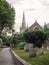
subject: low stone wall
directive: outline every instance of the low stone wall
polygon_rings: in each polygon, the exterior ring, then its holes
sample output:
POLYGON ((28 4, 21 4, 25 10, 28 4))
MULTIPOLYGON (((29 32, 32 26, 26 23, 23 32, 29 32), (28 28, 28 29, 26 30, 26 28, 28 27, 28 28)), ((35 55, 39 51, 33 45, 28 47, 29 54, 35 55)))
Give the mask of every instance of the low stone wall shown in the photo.
POLYGON ((15 65, 32 65, 30 64, 21 58, 12 50, 11 51, 13 58, 15 65))

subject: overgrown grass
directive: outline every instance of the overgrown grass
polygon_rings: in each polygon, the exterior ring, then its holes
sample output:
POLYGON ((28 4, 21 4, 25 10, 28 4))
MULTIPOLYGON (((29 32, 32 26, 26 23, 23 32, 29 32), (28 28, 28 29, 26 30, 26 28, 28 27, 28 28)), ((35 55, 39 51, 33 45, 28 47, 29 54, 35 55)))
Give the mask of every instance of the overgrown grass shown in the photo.
POLYGON ((44 51, 44 55, 37 55, 37 56, 33 58, 29 58, 29 53, 24 51, 25 50, 13 49, 16 53, 17 54, 22 58, 28 62, 32 65, 49 65, 49 51, 45 50, 44 51))

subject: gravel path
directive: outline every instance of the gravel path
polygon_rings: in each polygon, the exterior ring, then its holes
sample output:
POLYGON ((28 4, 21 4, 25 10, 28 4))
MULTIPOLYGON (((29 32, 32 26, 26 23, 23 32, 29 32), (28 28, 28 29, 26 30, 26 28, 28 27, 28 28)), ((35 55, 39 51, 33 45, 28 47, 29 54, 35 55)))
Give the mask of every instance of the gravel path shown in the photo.
POLYGON ((11 55, 10 48, 5 48, 1 50, 0 53, 0 65, 14 65, 14 63, 13 59, 11 55))

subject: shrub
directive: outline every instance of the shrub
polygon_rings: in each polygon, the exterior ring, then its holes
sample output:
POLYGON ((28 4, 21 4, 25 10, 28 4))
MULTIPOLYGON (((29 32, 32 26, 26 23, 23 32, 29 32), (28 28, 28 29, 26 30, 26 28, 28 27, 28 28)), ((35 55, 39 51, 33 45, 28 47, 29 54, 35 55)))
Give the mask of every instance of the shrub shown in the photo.
POLYGON ((25 42, 20 42, 20 44, 18 46, 19 49, 24 49, 25 42))
POLYGON ((0 37, 2 40, 3 44, 2 45, 10 46, 11 41, 11 37, 9 36, 0 36, 0 37))
POLYGON ((16 46, 20 44, 20 43, 25 41, 24 40, 23 34, 15 34, 13 38, 13 42, 16 46))
POLYGON ((40 48, 46 39, 46 35, 43 31, 35 30, 33 31, 28 31, 24 33, 24 37, 26 42, 29 43, 33 43, 33 45, 40 48))

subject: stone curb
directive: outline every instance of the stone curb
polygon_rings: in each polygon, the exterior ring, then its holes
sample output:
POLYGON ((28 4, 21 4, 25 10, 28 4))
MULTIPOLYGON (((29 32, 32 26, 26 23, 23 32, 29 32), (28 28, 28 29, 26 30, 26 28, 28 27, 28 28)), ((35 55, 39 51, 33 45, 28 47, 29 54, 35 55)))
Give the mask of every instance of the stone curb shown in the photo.
POLYGON ((11 52, 14 58, 16 65, 32 65, 30 64, 21 58, 11 49, 11 52))

